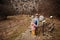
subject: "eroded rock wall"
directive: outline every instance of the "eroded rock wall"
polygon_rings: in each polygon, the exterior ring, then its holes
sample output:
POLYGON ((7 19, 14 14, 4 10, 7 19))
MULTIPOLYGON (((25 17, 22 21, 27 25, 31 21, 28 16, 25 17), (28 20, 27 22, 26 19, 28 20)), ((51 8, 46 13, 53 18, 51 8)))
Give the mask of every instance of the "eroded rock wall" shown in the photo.
POLYGON ((51 15, 60 15, 60 11, 59 13, 60 9, 60 5, 59 7, 60 3, 60 0, 4 0, 6 1, 2 0, 2 2, 0 2, 0 4, 3 6, 0 6, 0 11, 1 9, 0 16, 1 14, 8 15, 21 14, 21 13, 24 14, 35 14, 37 12, 40 14, 44 14, 48 15, 46 14, 51 15), (2 8, 3 8, 3 9, 2 10, 2 8))

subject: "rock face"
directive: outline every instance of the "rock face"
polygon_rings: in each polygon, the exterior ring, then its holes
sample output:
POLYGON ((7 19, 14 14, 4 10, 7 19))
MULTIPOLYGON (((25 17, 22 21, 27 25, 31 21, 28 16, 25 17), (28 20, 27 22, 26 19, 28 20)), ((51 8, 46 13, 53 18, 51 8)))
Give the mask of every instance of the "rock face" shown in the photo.
POLYGON ((1 15, 5 16, 3 15, 9 16, 9 15, 22 14, 20 13, 27 14, 25 13, 29 14, 32 13, 30 14, 35 14, 37 12, 41 14, 43 14, 48 15, 46 14, 51 15, 56 15, 56 14, 60 15, 59 9, 60 11, 60 5, 59 7, 60 3, 60 0, 4 0, 6 1, 2 0, 0 2, 0 15, 1 15))
POLYGON ((13 6, 14 9, 19 13, 23 12, 24 13, 30 13, 35 10, 36 11, 38 11, 38 4, 39 0, 11 0, 11 2, 13 6))
POLYGON ((58 15, 59 14, 60 16, 60 11, 59 13, 60 8, 59 3, 60 5, 59 1, 60 2, 59 0, 41 0, 41 2, 39 4, 39 13, 41 13, 45 15, 58 15))
POLYGON ((21 14, 22 11, 22 13, 26 12, 24 13, 29 13, 33 11, 34 10, 36 10, 37 12, 38 7, 38 3, 37 5, 38 0, 32 0, 34 1, 30 0, 4 0, 6 1, 2 0, 0 2, 0 17, 1 15, 4 16, 5 15, 6 16, 18 14, 21 14))

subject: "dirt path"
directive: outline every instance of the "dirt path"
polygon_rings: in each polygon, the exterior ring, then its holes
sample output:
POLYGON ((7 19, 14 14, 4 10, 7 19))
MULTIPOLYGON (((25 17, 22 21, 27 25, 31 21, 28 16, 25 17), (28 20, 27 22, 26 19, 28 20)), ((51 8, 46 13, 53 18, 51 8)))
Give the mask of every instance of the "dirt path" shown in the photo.
POLYGON ((27 29, 25 32, 18 36, 15 40, 41 40, 46 39, 44 40, 48 39, 51 39, 52 36, 48 34, 47 35, 49 36, 43 36, 42 34, 39 36, 35 36, 31 35, 30 29, 27 29))
POLYGON ((36 40, 37 38, 36 37, 31 35, 30 29, 27 29, 25 32, 18 36, 15 40, 36 40))

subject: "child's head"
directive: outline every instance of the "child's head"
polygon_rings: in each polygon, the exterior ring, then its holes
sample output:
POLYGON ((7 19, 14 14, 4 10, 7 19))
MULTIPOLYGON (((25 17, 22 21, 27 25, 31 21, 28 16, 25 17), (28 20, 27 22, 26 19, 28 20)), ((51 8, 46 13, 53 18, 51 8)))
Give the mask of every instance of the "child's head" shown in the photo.
POLYGON ((34 18, 33 14, 31 17, 32 18, 34 18))
POLYGON ((35 17, 38 17, 38 13, 37 14, 36 12, 35 17))
POLYGON ((52 17, 54 16, 50 16, 50 19, 54 18, 52 17))

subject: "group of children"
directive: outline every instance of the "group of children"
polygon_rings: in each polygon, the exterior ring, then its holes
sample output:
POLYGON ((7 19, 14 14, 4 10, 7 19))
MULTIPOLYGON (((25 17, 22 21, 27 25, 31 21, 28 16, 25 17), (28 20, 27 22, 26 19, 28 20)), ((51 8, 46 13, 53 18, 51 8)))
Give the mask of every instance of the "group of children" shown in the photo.
POLYGON ((42 21, 44 18, 44 16, 40 15, 40 18, 38 14, 35 14, 35 16, 31 16, 32 19, 31 24, 31 28, 32 32, 31 30, 32 35, 37 35, 37 33, 39 21, 42 21))
MULTIPOLYGON (((31 34, 33 35, 37 35, 38 33, 37 34, 38 30, 38 25, 40 25, 39 22, 41 21, 43 26, 42 29, 42 33, 44 33, 44 28, 45 30, 44 25, 44 24, 46 21, 45 17, 42 15, 39 16, 38 13, 33 16, 30 17, 32 18, 31 25, 31 34)), ((50 16, 50 20, 51 18, 50 22, 52 23, 53 22, 52 18, 53 20, 53 16, 50 16), (52 20, 52 21, 51 22, 51 20, 52 20)), ((50 30, 52 27, 51 25, 51 27, 50 30)))
POLYGON ((32 35, 36 35, 36 31, 38 26, 38 20, 39 22, 38 15, 37 13, 34 18, 34 16, 32 16, 31 27, 32 32, 31 30, 32 35))

